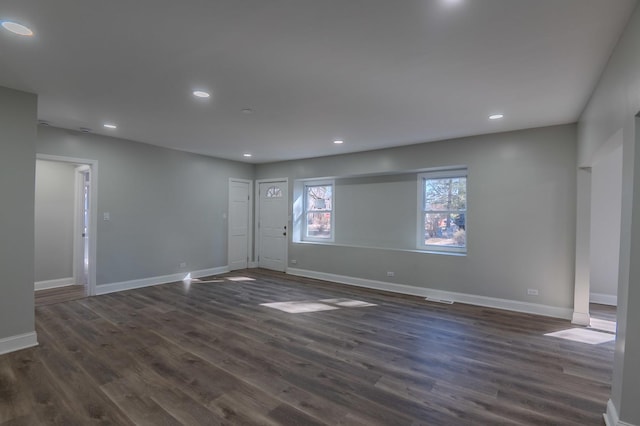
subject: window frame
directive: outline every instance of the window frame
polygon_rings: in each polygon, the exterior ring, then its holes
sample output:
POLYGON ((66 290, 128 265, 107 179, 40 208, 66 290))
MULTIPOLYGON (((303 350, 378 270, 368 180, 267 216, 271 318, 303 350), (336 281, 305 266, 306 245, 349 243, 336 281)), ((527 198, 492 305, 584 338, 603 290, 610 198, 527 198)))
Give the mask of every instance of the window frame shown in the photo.
POLYGON ((303 182, 303 204, 302 215, 303 217, 301 231, 301 241, 322 242, 330 243, 335 242, 335 180, 320 180, 316 181, 311 180, 303 182), (308 213, 330 213, 330 238, 315 237, 307 235, 308 218, 308 213), (331 186, 331 210, 308 210, 307 201, 308 203, 308 189, 314 187, 318 187, 322 186, 331 186))
POLYGON ((466 237, 468 228, 468 169, 465 167, 436 170, 424 172, 417 175, 418 191, 417 202, 417 249, 432 252, 466 254, 468 249, 468 242, 466 237), (426 237, 425 220, 425 215, 429 213, 449 214, 462 213, 465 215, 465 242, 464 246, 448 246, 432 244, 425 244, 426 237), (447 178, 465 178, 465 190, 467 194, 467 199, 465 205, 465 209, 449 210, 425 210, 426 184, 426 180, 443 179, 447 178))

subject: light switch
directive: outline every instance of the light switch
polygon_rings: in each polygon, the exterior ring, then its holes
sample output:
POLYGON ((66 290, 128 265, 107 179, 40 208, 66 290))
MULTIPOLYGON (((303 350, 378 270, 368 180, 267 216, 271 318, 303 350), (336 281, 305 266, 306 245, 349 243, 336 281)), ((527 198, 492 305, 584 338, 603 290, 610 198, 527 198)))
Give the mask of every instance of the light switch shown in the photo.
POLYGON ((103 220, 105 221, 109 221, 110 219, 110 213, 108 212, 104 212, 103 215, 103 220))

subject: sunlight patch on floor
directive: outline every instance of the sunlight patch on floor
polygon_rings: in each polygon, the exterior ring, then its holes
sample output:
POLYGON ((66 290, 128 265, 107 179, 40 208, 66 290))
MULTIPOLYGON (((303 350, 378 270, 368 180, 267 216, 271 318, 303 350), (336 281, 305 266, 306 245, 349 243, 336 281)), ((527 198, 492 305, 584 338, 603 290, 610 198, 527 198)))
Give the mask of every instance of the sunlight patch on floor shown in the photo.
POLYGON ((226 277, 227 280, 234 281, 255 281, 255 279, 253 278, 241 276, 236 276, 232 277, 226 277))
POLYGON ((282 302, 264 303, 259 305, 262 306, 268 307, 291 313, 303 313, 323 311, 340 309, 341 308, 352 308, 376 306, 377 305, 362 301, 346 299, 323 299, 318 301, 298 301, 282 302))
POLYGON ((367 302, 355 300, 345 299, 323 299, 319 301, 321 302, 339 306, 344 307, 364 307, 377 306, 367 302))
POLYGON ((264 303, 259 305, 281 310, 285 312, 292 313, 298 313, 313 312, 331 310, 340 309, 337 307, 315 302, 297 302, 293 301, 291 302, 284 302, 264 303))
POLYGON ((605 333, 586 328, 573 328, 546 334, 544 335, 578 342, 595 345, 610 342, 615 340, 615 334, 605 333))

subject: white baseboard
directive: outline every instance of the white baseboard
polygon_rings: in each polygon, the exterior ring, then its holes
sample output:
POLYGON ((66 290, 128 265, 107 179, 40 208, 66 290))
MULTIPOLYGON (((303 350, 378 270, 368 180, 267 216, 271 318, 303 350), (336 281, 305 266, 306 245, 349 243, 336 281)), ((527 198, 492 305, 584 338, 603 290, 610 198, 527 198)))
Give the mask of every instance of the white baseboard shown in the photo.
POLYGON ((613 306, 617 306, 617 295, 604 294, 600 293, 590 293, 590 302, 593 303, 613 306))
POLYGON ((611 399, 609 399, 607 403, 607 411, 603 415, 606 426, 635 426, 630 423, 625 422, 619 420, 619 416, 616 408, 611 399))
POLYGON ((34 332, 17 335, 6 338, 0 339, 0 355, 24 349, 36 346, 38 345, 37 336, 35 330, 34 332))
MULTIPOLYGON (((152 277, 134 280, 100 285, 96 286, 96 295, 100 295, 127 290, 128 290, 169 283, 183 280, 187 274, 187 272, 183 272, 174 274, 162 276, 152 277)), ((229 272, 229 266, 222 266, 224 267, 219 267, 190 272, 192 278, 199 278, 212 275, 216 275, 229 272)))
POLYGON ((440 290, 359 278, 294 268, 288 268, 287 273, 293 275, 335 282, 350 285, 422 297, 429 297, 474 305, 520 312, 565 319, 571 319, 573 313, 572 309, 497 298, 461 293, 440 290))
POLYGON ((35 290, 41 290, 62 287, 76 284, 75 283, 75 279, 73 277, 64 278, 51 280, 40 281, 34 283, 35 290))

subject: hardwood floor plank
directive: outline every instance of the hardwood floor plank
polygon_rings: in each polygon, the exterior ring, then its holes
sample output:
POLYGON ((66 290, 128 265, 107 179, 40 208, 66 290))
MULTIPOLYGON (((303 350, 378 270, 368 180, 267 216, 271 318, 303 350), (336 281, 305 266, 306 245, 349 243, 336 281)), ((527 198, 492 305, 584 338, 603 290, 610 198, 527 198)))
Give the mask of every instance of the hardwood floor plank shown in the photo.
POLYGON ((137 387, 133 387, 125 380, 123 379, 100 386, 100 390, 105 393, 116 406, 131 419, 134 424, 147 426, 162 425, 181 425, 180 421, 171 415, 156 402, 145 392, 136 391, 137 387))
POLYGON ((294 426, 310 426, 323 425, 324 423, 320 422, 289 406, 284 404, 277 407, 269 413, 270 417, 277 421, 277 424, 282 424, 294 426))
POLYGON ((29 390, 25 388, 26 383, 20 381, 16 373, 13 369, 9 357, 0 358, 0 400, 5 401, 0 407, 0 419, 16 419, 28 416, 31 411, 29 404, 29 390))

